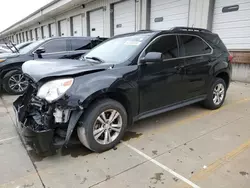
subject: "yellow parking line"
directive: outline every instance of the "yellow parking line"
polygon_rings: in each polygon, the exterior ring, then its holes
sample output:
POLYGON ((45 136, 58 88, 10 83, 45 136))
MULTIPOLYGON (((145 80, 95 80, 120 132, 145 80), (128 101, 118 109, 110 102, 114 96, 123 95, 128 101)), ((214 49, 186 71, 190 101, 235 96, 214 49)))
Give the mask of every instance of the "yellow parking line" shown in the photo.
MULTIPOLYGON (((202 169, 202 170, 194 174, 189 180, 195 183, 199 182, 199 181, 203 180, 213 173, 215 171, 224 165, 232 160, 240 154, 246 150, 250 147, 250 140, 248 140, 248 141, 244 143, 230 152, 226 154, 226 155, 221 158, 217 159, 216 161, 209 165, 208 165, 206 169, 202 169)), ((177 187, 180 187, 188 188, 191 186, 184 184, 182 184, 177 187)))

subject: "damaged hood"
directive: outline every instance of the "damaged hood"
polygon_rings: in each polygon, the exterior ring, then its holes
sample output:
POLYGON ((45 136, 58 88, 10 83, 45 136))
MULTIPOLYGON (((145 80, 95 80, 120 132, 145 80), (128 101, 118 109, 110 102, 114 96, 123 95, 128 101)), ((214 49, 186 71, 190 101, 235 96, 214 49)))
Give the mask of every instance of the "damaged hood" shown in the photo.
POLYGON ((114 66, 112 65, 114 64, 102 64, 92 63, 89 61, 79 60, 59 59, 52 59, 48 60, 31 60, 26 62, 22 65, 22 69, 23 73, 28 75, 36 82, 37 82, 42 79, 47 77, 60 76, 68 76, 81 73, 87 73, 93 71, 100 71, 108 69, 114 66))

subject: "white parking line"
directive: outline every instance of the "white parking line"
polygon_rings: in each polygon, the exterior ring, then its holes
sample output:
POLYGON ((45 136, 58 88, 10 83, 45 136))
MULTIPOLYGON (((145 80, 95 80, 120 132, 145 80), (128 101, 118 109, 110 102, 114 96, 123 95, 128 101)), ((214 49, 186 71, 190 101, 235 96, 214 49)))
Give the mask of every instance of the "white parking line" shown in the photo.
POLYGON ((14 139, 19 137, 17 136, 13 137, 12 137, 0 140, 0 144, 1 143, 14 139))
POLYGON ((186 183, 194 188, 200 188, 200 187, 192 182, 181 175, 179 174, 167 167, 157 161, 144 153, 137 149, 127 143, 122 141, 123 144, 131 149, 137 153, 145 158, 149 161, 153 163, 161 168, 166 171, 173 175, 179 179, 186 183))

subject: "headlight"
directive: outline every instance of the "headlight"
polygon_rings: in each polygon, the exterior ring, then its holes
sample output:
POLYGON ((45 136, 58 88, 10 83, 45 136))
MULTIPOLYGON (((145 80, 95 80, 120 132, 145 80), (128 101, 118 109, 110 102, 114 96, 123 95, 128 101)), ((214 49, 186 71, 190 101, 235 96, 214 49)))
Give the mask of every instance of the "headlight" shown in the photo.
POLYGON ((72 78, 69 78, 65 79, 61 79, 50 81, 41 86, 41 87, 38 91, 37 96, 41 98, 45 99, 50 103, 58 99, 64 95, 68 89, 72 86, 74 79, 72 78))
POLYGON ((7 59, 0 59, 0 63, 5 61, 7 59))

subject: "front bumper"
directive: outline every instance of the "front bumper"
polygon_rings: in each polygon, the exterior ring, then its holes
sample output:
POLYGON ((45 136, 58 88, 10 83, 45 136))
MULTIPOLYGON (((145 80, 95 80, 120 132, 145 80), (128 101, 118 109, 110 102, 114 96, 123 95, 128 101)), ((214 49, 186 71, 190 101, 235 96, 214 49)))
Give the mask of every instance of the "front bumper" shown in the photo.
POLYGON ((83 112, 75 108, 69 108, 71 112, 70 116, 67 122, 60 123, 56 122, 54 115, 56 109, 58 108, 59 104, 49 104, 45 101, 36 99, 29 89, 24 95, 19 97, 13 104, 16 120, 16 125, 25 143, 31 147, 38 155, 42 154, 47 155, 54 154, 58 148, 62 147, 63 145, 67 145, 74 129, 79 119, 83 112), (59 130, 62 133, 64 134, 58 134, 59 130))

